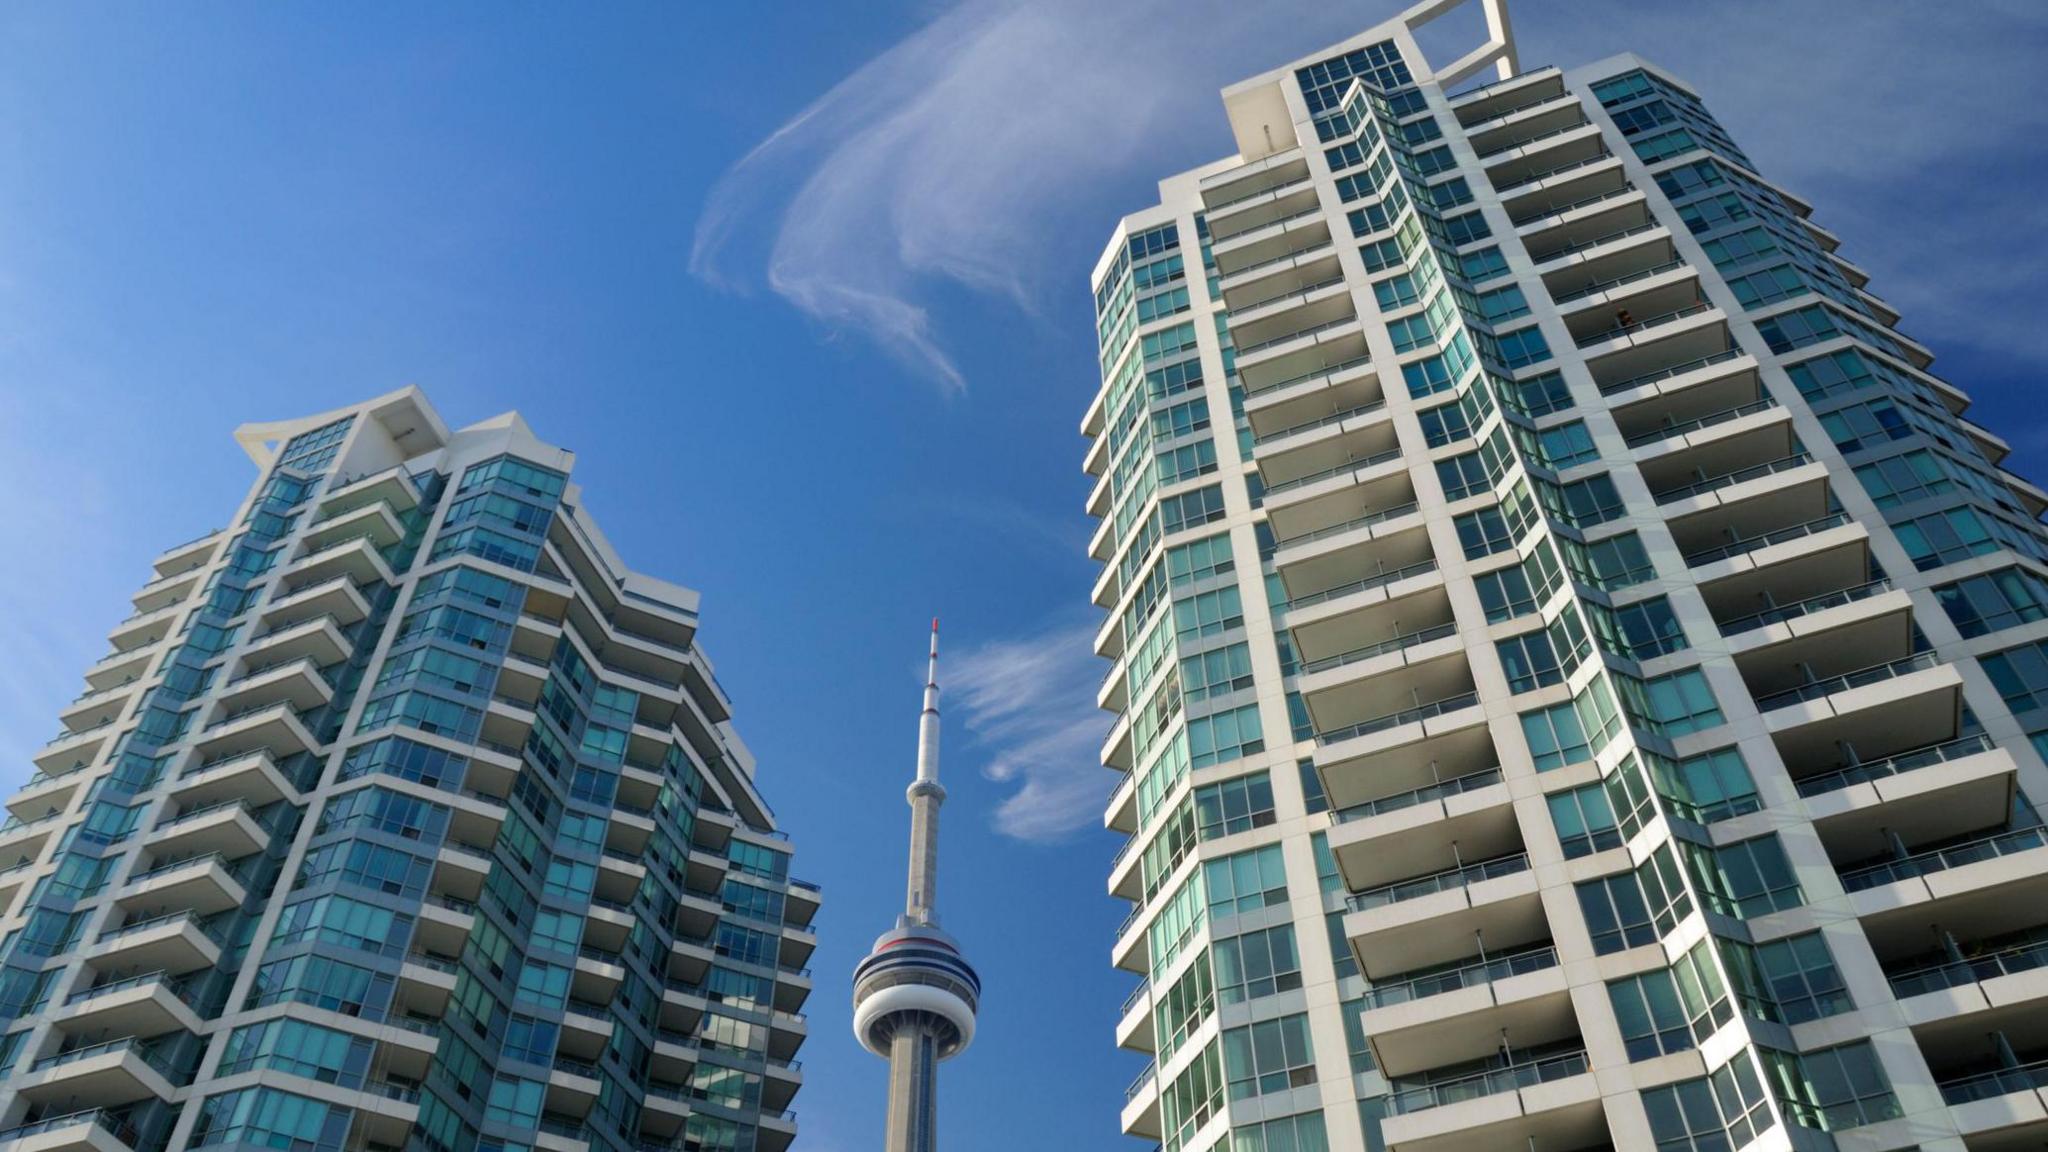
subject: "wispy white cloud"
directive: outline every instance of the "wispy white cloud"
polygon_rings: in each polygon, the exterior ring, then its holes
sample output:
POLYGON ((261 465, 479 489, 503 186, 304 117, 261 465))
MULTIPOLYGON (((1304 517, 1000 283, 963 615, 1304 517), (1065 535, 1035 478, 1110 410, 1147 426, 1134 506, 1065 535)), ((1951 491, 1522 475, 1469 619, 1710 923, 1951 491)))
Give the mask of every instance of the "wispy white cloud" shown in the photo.
POLYGON ((949 658, 945 682, 949 707, 962 717, 976 749, 988 757, 982 769, 987 778, 1014 788, 996 809, 995 822, 999 832, 1026 841, 1055 841, 1092 824, 1100 815, 1110 777, 1099 762, 1100 745, 1109 727, 1109 717, 1094 704, 1102 668, 1092 649, 1093 625, 1073 624, 1051 627, 1037 634, 988 642, 949 658))
MULTIPOLYGON (((1231 0, 960 0, 795 115, 724 175, 699 221, 690 267, 700 277, 736 289, 762 283, 832 331, 857 331, 949 393, 967 386, 959 356, 932 310, 951 287, 1013 302, 1026 317, 1045 313, 1053 293, 1075 293, 1116 216, 1144 204, 1151 179, 1230 152, 1217 91, 1221 86, 1344 38, 1405 6, 1397 0, 1362 7, 1279 0, 1250 5, 1231 0)), ((1933 5, 1902 0, 1730 0, 1713 22, 1743 35, 1701 35, 1697 6, 1591 0, 1518 12, 1525 65, 1580 63, 1632 49, 1695 81, 1771 176, 1820 202, 1822 218, 1845 235, 1846 253, 1878 274, 1876 289, 1907 311, 1909 327, 1932 337, 2012 350, 2009 301, 2048 277, 2040 259, 2014 257, 2012 240, 2048 225, 2048 203, 2030 194, 2031 181, 1999 178, 2038 156, 2048 117, 2036 63, 2048 45, 2048 7, 2029 0, 1933 5), (1974 173, 1966 201, 1940 206, 1932 189, 1961 185, 1974 173), (1939 228, 1898 227, 1934 208, 1939 228)))

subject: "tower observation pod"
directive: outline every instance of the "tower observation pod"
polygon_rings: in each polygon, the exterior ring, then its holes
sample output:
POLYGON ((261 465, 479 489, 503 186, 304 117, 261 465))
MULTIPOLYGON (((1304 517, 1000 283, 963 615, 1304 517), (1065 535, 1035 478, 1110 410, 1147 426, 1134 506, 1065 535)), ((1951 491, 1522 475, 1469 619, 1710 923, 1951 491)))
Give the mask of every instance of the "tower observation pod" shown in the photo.
POLYGON ((854 972, 854 1031, 862 1046, 890 1062, 885 1152, 932 1152, 936 1147, 936 1065, 964 1051, 973 1040, 980 989, 979 978, 954 939, 939 929, 936 908, 939 810, 946 794, 938 779, 939 722, 937 677, 937 619, 932 624, 928 670, 920 722, 916 777, 905 793, 912 813, 910 855, 905 909, 892 930, 883 934, 854 972))

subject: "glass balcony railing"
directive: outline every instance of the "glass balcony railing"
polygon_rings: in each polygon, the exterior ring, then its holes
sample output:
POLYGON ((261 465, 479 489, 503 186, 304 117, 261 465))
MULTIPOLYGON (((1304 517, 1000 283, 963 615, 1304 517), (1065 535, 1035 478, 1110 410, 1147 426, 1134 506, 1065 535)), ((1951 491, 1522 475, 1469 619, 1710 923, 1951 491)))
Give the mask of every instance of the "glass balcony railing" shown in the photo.
POLYGON ((1751 480, 1792 470, 1812 462, 1811 455, 1802 451, 1770 461, 1707 478, 1691 484, 1657 493, 1654 497, 1656 503, 1662 505, 1705 494, 1751 480))
POLYGON ((1797 779, 1795 785, 1801 797, 1810 797, 1845 788, 1855 784, 1889 777, 1947 761, 1963 758, 1992 750, 1995 746, 1988 736, 1982 734, 1921 748, 1879 760, 1849 766, 1797 779))
POLYGON ((1866 599, 1890 590, 1893 585, 1889 579, 1878 579, 1852 587, 1822 594, 1789 604, 1778 606, 1732 620, 1721 626, 1722 635, 1726 637, 1866 599))
POLYGON ((1361 458, 1350 459, 1340 464, 1269 486, 1265 490, 1268 497, 1322 480, 1372 467, 1399 459, 1403 451, 1397 447, 1361 458))
POLYGON ((1935 667, 1944 663, 1937 653, 1930 651, 1893 661, 1814 681, 1795 688, 1759 696, 1755 701, 1758 711, 1766 712, 1817 699, 1850 689, 1891 680, 1914 672, 1935 667))
POLYGON ((1499 783, 1502 778, 1501 769, 1497 766, 1386 797, 1336 810, 1332 814, 1334 822, 1342 824, 1405 809, 1427 802, 1484 788, 1499 783))
POLYGON ((138 1143, 138 1133, 124 1117, 103 1109, 89 1109, 41 1119, 34 1122, 0 1130, 0 1145, 8 1145, 31 1137, 84 1125, 97 1127, 113 1136, 122 1143, 131 1147, 138 1143))
POLYGON ((1268 549, 1262 550, 1262 559, 1271 559, 1282 548, 1310 542, 1335 536, 1411 514, 1420 506, 1415 500, 1402 503, 1377 510, 1336 524, 1279 539, 1268 549))
POLYGON ((1345 666, 1455 635, 1457 630, 1455 621, 1405 634, 1301 665, 1298 672, 1301 676, 1345 666))
POLYGON ((1674 259, 1630 274, 1591 284, 1574 291, 1553 295, 1553 302, 1559 306, 1596 295, 1603 292, 1686 266, 1684 261, 1674 259))
POLYGON ((1359 321, 1355 314, 1322 323, 1236 349, 1239 362, 1259 352, 1342 327, 1358 325, 1359 321))
POLYGON ((2031 1092, 2048 1086, 2048 1060, 2039 1060, 2005 1069, 1975 1073, 1938 1082, 1945 1102, 1951 1106, 1990 1099, 2018 1092, 2031 1092))
POLYGON ((1320 366, 1292 377, 1254 388, 1245 388, 1245 394, 1247 398, 1283 388, 1308 382, 1320 378, 1331 377, 1346 371, 1365 366, 1371 362, 1369 356, 1359 356, 1335 364, 1320 366))
POLYGON ((1382 716, 1338 729, 1315 733, 1315 741, 1321 745, 1347 740, 1431 718, 1472 706, 1478 702, 1476 692, 1466 692, 1421 706, 1382 716))
POLYGON ((1288 610, 1297 609, 1361 591, 1383 586, 1436 570, 1437 566, 1434 558, 1401 568, 1381 573, 1329 589, 1292 598, 1285 603, 1288 610))
POLYGON ((1559 962, 1555 947, 1547 945, 1486 960, 1405 978, 1399 977, 1376 983, 1364 994, 1367 1008, 1382 1008, 1419 1000, 1450 992, 1491 983, 1507 977, 1556 967, 1559 962))
POLYGON ((1364 911, 1469 886, 1482 881, 1523 872, 1529 869, 1528 857, 1523 851, 1355 893, 1347 899, 1347 907, 1352 911, 1364 911))
POLYGON ((1930 992, 2037 969, 2048 966, 2048 938, 2023 941, 1964 959, 1917 967, 1887 975, 1895 996, 1902 999, 1930 992))
POLYGON ((1769 546, 1802 538, 1849 523, 1850 519, 1846 512, 1836 512, 1803 523, 1747 537, 1739 538, 1728 543, 1685 554, 1684 559, 1688 567, 1695 567, 1769 546))
POLYGON ((1772 409, 1777 406, 1775 400, 1767 396, 1760 400, 1727 408, 1687 421, 1670 424, 1628 437, 1625 441, 1626 446, 1634 448, 1707 428, 1745 416, 1772 409))
POLYGON ((1264 445, 1302 432, 1337 423, 1382 410, 1385 406, 1384 400, 1380 399, 1323 417, 1294 425, 1258 436, 1254 441, 1255 445, 1264 445))
POLYGON ((1590 1068, 1587 1053, 1581 1048, 1445 1081, 1412 1087, 1401 1087, 1398 1079, 1391 1082, 1387 1105, 1389 1115, 1400 1115, 1480 1098, 1587 1073, 1590 1068))
POLYGON ((1916 877, 2048 846, 2048 833, 2041 828, 2029 828, 2016 831, 2001 833, 1941 849, 1912 855, 1896 860, 1858 867, 1839 873, 1845 891, 1854 892, 1909 878, 1916 877))

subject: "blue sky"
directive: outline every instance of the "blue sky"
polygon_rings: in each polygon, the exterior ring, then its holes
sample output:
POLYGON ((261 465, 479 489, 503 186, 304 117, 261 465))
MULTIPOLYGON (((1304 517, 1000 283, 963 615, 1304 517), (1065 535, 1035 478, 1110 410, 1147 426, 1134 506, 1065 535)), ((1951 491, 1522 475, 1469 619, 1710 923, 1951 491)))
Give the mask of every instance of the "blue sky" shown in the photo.
MULTIPOLYGON (((1114 1010, 1131 984, 1105 962, 1122 907, 1102 894, 1114 842, 1098 825, 1110 778, 1093 760, 1107 719, 1097 712, 1078 419, 1096 387, 1086 275, 1117 216, 1148 203, 1154 179, 1228 151, 1216 89, 1391 16, 1394 3, 1033 0, 846 4, 796 0, 778 5, 554 6, 7 6, 0 17, 0 488, 13 494, 0 596, 10 607, 0 679, 0 790, 15 788, 158 549, 213 526, 253 478, 227 434, 239 421, 297 416, 417 382, 455 425, 518 407, 545 437, 578 451, 589 504, 630 562, 703 591, 708 645, 805 874, 828 888, 801 1113, 805 1152, 871 1147, 881 1127, 882 1071, 848 1037, 844 974, 899 907, 923 628, 944 617, 948 783, 942 907, 983 967, 989 992, 977 1048, 946 1071, 941 1123, 949 1143, 983 1149, 1116 1148, 1116 1110, 1139 1059, 1110 1049, 1114 1010)), ((1554 1, 1515 8, 1525 63, 1578 64, 1631 48, 1692 80, 1767 174, 1808 197, 1859 263, 2037 480, 2048 429, 2030 392, 2043 368, 2044 200, 2048 9, 2016 0, 1956 4, 1735 0, 1712 11, 1741 35, 1707 36, 1700 5, 1554 1)))

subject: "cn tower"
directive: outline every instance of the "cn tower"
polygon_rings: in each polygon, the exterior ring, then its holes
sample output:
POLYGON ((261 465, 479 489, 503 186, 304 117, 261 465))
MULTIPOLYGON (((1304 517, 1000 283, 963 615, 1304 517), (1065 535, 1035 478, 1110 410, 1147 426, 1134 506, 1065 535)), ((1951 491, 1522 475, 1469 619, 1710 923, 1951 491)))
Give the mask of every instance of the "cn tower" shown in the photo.
POLYGON ((919 735, 916 778, 906 791, 912 817, 906 906, 894 929, 882 935, 854 973, 854 1030, 861 1045, 890 1062, 885 1152, 933 1152, 936 1148, 936 1066, 965 1050, 973 1038, 980 987, 978 977, 954 940, 938 928, 936 909, 938 813, 946 794, 938 779, 939 719, 936 675, 938 626, 934 618, 919 735))

